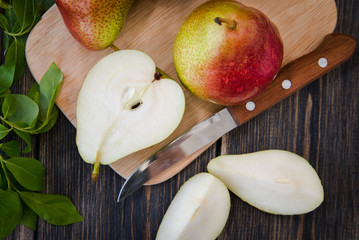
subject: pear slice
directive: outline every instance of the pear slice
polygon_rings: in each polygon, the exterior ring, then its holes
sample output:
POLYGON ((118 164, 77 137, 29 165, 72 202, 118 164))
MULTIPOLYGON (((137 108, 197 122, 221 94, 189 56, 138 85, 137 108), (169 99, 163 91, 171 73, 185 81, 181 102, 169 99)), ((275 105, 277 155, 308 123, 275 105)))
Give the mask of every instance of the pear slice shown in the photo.
POLYGON ((248 154, 220 156, 210 161, 207 167, 209 172, 217 177, 233 192, 243 200, 257 208, 269 213, 284 215, 288 215, 303 214, 312 211, 322 203, 324 196, 322 184, 316 172, 305 159, 293 153, 280 150, 268 150, 248 154))
POLYGON ((76 112, 77 122, 77 132, 76 141, 79 152, 84 161, 96 165, 92 177, 97 178, 99 164, 109 164, 127 155, 155 144, 165 139, 176 129, 182 118, 185 107, 185 98, 181 87, 174 80, 166 78, 157 70, 155 64, 151 58, 143 52, 135 50, 121 50, 108 55, 95 64, 88 74, 79 93, 76 112))
POLYGON ((193 239, 197 240, 204 239, 215 239, 222 231, 228 218, 230 209, 230 196, 227 188, 219 179, 208 173, 199 173, 191 178, 186 182, 182 186, 175 196, 167 210, 163 218, 157 233, 156 240, 181 239, 193 239))

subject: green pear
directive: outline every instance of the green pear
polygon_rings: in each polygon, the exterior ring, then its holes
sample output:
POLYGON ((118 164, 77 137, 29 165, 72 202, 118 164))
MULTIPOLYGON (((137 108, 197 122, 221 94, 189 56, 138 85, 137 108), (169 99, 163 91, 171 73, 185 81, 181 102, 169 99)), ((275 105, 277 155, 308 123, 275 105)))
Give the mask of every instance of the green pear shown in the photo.
POLYGON ((280 69, 283 57, 283 44, 278 29, 268 17, 257 9, 245 6, 239 2, 215 0, 206 2, 194 10, 183 23, 175 39, 173 51, 173 58, 177 73, 183 85, 199 98, 222 105, 234 105, 250 99, 265 89, 272 81, 280 69))
POLYGON ((67 28, 74 38, 79 41, 82 45, 91 50, 99 50, 104 49, 111 45, 120 32, 125 22, 127 14, 134 0, 115 0, 117 1, 109 0, 55 0, 67 28))

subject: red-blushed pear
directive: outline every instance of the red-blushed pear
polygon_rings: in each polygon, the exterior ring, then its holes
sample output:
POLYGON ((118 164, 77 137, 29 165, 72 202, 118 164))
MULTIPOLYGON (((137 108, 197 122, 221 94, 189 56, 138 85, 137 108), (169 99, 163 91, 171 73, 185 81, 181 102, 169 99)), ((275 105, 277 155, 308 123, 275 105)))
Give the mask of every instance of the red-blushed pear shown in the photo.
POLYGON ((91 50, 100 50, 112 45, 113 41, 116 39, 124 24, 129 10, 134 0, 59 0, 55 0, 62 17, 67 28, 74 38, 79 41, 82 45, 91 50))
POLYGON ((260 11, 254 8, 247 7, 237 1, 207 1, 194 10, 185 20, 175 38, 173 53, 174 62, 178 76, 185 87, 200 98, 223 105, 234 105, 252 98, 266 88, 274 78, 280 69, 283 57, 283 45, 279 32, 274 24, 260 11))
POLYGON ((185 106, 185 99, 182 89, 178 83, 160 73, 152 59, 143 52, 135 50, 120 50, 108 55, 95 64, 87 74, 78 96, 76 110, 76 124, 77 132, 76 141, 79 152, 83 160, 94 165, 93 180, 97 179, 100 164, 109 164, 127 155, 155 144, 165 139, 176 129, 182 118, 185 106))

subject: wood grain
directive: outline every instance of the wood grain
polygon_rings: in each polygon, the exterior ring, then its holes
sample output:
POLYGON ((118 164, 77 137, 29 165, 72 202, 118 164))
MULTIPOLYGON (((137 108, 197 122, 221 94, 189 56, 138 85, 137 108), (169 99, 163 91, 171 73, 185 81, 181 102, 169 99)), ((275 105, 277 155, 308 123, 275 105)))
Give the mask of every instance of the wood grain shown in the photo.
MULTIPOLYGON (((231 193, 231 211, 226 225, 218 240, 255 240, 260 239, 287 240, 350 240, 359 239, 359 103, 359 49, 358 47, 350 60, 313 83, 227 134, 174 177, 163 183, 142 188, 117 205, 116 198, 124 180, 108 167, 104 167, 97 183, 91 183, 90 178, 91 166, 83 162, 77 152, 75 141, 76 130, 61 112, 58 122, 51 131, 34 138, 34 157, 38 158, 45 166, 46 172, 44 192, 65 194, 72 200, 79 211, 86 218, 83 222, 68 226, 54 226, 39 219, 36 233, 21 225, 5 239, 10 240, 59 240, 66 239, 101 240, 124 239, 143 240, 154 239, 159 225, 171 201, 183 183, 196 173, 205 172, 208 161, 216 156, 223 154, 240 154, 269 149, 281 149, 291 151, 305 157, 318 173, 323 185, 325 194, 323 204, 311 213, 297 216, 282 216, 267 214, 253 207, 231 193)), ((337 0, 338 14, 338 23, 335 31, 349 34, 358 40, 359 36, 358 0, 337 0)), ((27 70, 24 79, 20 80, 13 92, 25 92, 34 80, 27 70)))
MULTIPOLYGON (((57 100, 57 105, 75 126, 75 109, 77 96, 82 83, 89 69, 100 59, 111 52, 111 49, 97 52, 89 51, 84 48, 71 37, 62 21, 58 10, 55 5, 44 16, 30 34, 26 48, 26 54, 29 67, 36 80, 39 81, 51 62, 56 62, 64 73, 65 78, 57 100)), ((124 28, 115 43, 120 49, 132 48, 142 50, 151 56, 158 65, 162 69, 177 80, 172 60, 172 47, 175 35, 186 16, 204 0, 190 1, 173 0, 167 1, 152 1, 140 0, 135 3, 130 12, 124 28)), ((325 35, 333 31, 336 23, 337 14, 334 0, 294 0, 290 1, 282 0, 260 0, 254 1, 244 0, 243 3, 261 10, 270 17, 277 26, 281 34, 284 45, 284 58, 283 65, 307 53, 317 47, 325 35)), ((223 107, 201 101, 184 89, 186 97, 186 110, 183 120, 178 128, 171 136, 161 143, 128 156, 110 165, 117 173, 126 178, 141 163, 155 152, 201 121, 209 117, 223 107)), ((188 165, 203 150, 186 159, 151 182, 152 185, 168 179, 188 165)))

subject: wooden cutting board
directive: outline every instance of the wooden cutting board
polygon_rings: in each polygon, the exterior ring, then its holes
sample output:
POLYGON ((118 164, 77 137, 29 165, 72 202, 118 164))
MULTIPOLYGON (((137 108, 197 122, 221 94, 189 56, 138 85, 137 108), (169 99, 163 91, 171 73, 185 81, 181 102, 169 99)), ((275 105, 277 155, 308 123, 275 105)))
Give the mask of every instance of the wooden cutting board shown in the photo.
MULTIPOLYGON (((57 7, 53 5, 44 15, 29 35, 26 47, 26 56, 29 68, 38 83, 52 62, 54 62, 60 67, 64 74, 64 80, 56 102, 58 106, 71 122, 76 126, 76 117, 75 112, 78 93, 89 69, 100 59, 113 51, 109 48, 101 51, 90 51, 84 48, 70 35, 63 22, 57 7)), ((121 49, 136 49, 141 50, 151 56, 159 68, 163 70, 178 81, 172 59, 172 47, 175 36, 185 18, 191 11, 206 0, 137 0, 131 8, 125 26, 114 44, 121 49)), ((336 6, 334 0, 242 0, 243 4, 260 9, 276 24, 282 37, 284 45, 284 58, 283 65, 309 52, 319 45, 325 35, 332 32, 336 24, 337 15, 336 6)), ((201 121, 211 116, 224 107, 202 101, 192 95, 184 89, 186 97, 186 109, 184 117, 180 125, 170 137, 161 143, 125 157, 110 165, 122 177, 127 178, 136 167, 158 150, 201 121)), ((183 169, 210 145, 190 156, 147 183, 156 184, 165 181, 183 169)))

